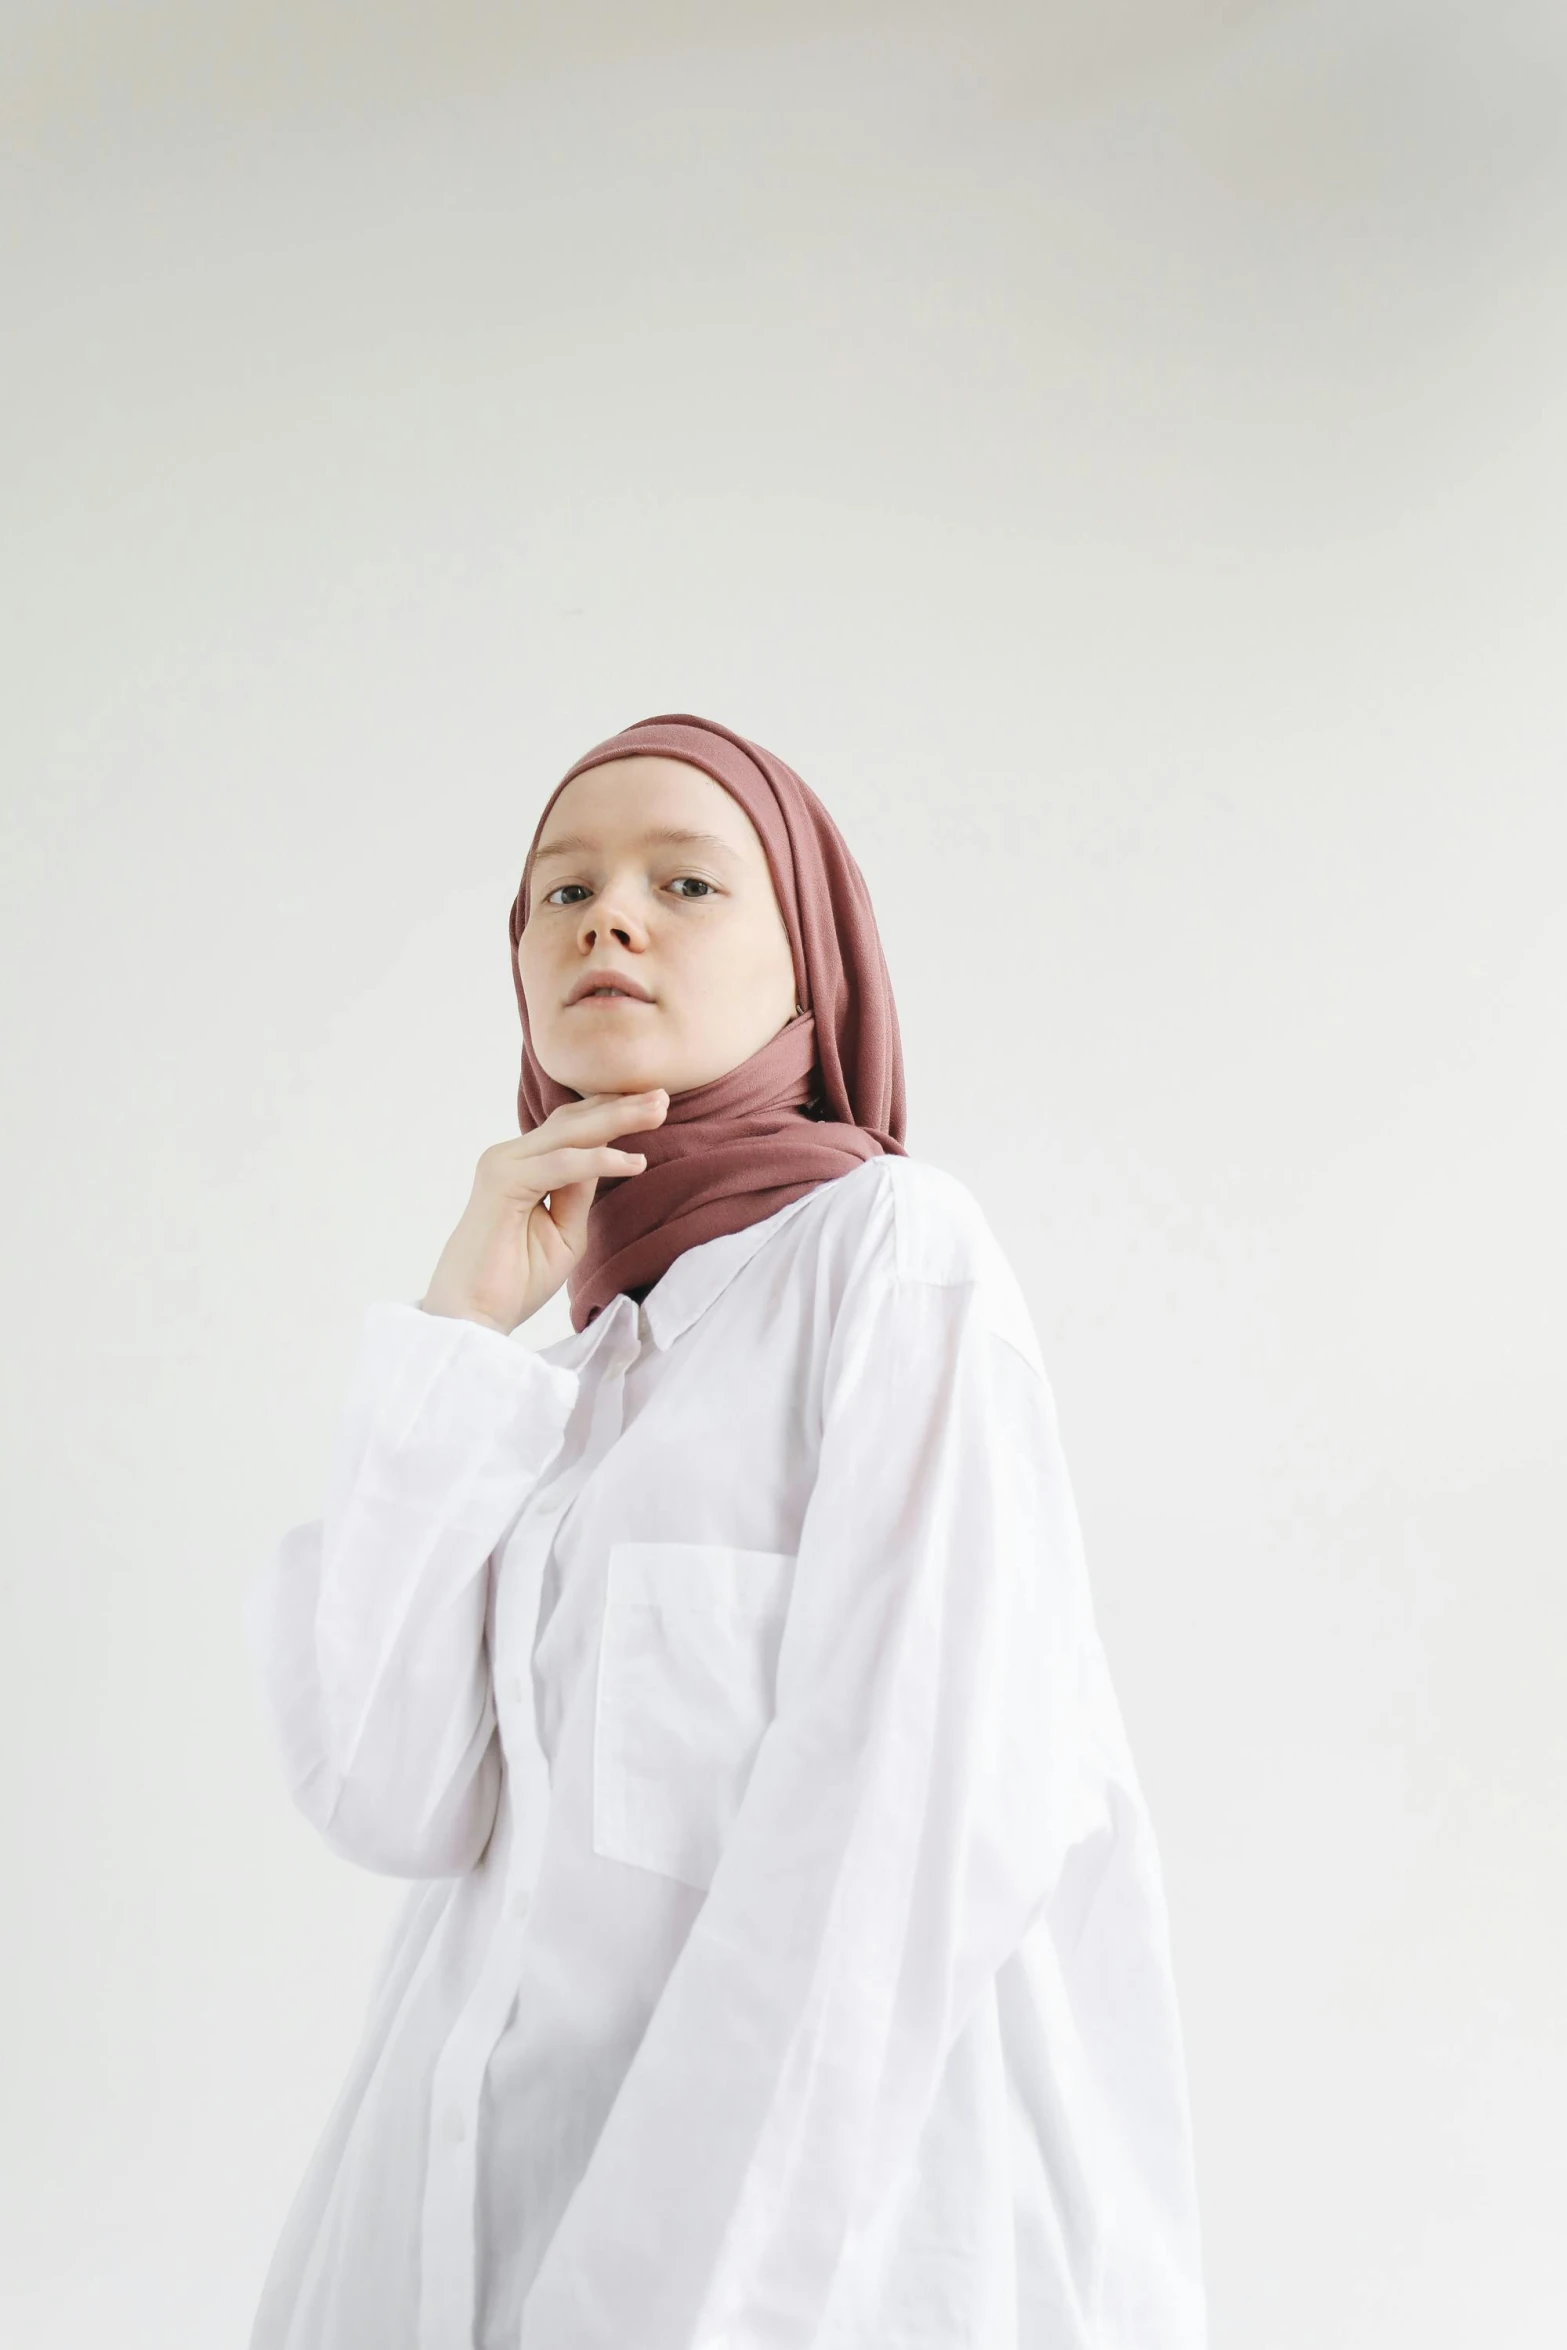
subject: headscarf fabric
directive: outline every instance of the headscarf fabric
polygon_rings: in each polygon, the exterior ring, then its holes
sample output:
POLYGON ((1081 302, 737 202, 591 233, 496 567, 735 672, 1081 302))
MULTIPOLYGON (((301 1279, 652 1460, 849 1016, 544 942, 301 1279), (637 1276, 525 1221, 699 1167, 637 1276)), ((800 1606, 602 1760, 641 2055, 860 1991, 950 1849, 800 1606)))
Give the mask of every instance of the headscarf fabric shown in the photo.
POLYGON ((633 1177, 600 1178, 590 1211, 587 1244, 568 1281, 573 1327, 580 1332, 619 1292, 653 1283, 688 1247, 750 1225, 876 1154, 904 1155, 905 1093, 896 1006, 866 883, 837 826, 819 799, 784 761, 725 726, 688 714, 667 714, 642 721, 589 749, 563 776, 540 813, 510 916, 512 970, 523 1036, 517 1119, 524 1134, 578 1095, 546 1074, 533 1052, 517 948, 528 918, 533 862, 549 811, 566 784, 591 767, 635 756, 659 755, 693 765, 729 791, 749 816, 761 840, 793 954, 798 1014, 742 1064, 706 1084, 672 1095, 662 1125, 614 1138, 617 1146, 644 1152, 647 1166, 633 1177))

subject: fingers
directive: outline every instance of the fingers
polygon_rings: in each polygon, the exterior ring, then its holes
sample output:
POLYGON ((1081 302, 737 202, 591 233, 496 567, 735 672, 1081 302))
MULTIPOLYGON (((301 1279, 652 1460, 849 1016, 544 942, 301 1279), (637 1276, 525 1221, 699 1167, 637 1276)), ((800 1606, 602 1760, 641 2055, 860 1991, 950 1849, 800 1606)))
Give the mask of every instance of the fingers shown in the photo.
POLYGON ((551 1151, 530 1155, 526 1162, 527 1189, 541 1195, 561 1187, 595 1178, 630 1176, 642 1172, 647 1164, 645 1154, 620 1150, 609 1146, 587 1147, 564 1146, 551 1151))
POLYGON ((541 1198, 557 1185, 636 1175, 646 1168, 646 1154, 615 1148, 607 1138, 661 1124, 670 1100, 666 1091, 657 1087, 638 1094, 607 1094, 590 1096, 562 1105, 537 1127, 520 1136, 490 1145, 481 1155, 477 1180, 514 1198, 541 1198))
POLYGON ((558 1185, 549 1193, 547 1205, 537 1211, 549 1217, 573 1259, 581 1256, 586 1245, 589 1216, 597 1186, 594 1180, 558 1185))
POLYGON ((661 1123, 668 1110, 669 1096, 664 1088, 651 1088, 638 1093, 591 1095, 558 1108, 535 1133, 569 1133, 589 1139, 647 1128, 661 1123))

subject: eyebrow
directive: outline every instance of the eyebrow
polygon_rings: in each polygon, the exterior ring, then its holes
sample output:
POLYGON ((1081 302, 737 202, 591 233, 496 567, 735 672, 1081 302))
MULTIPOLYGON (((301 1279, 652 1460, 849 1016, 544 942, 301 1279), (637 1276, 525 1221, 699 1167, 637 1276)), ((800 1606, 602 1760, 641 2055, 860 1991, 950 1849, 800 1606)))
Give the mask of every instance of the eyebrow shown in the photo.
MULTIPOLYGON (((673 827, 656 827, 645 831, 637 837, 642 845, 702 846, 729 856, 736 854, 733 844, 721 836, 711 832, 673 827)), ((535 852, 534 867, 554 857, 594 853, 600 844, 584 835, 563 835, 555 838, 535 852)))

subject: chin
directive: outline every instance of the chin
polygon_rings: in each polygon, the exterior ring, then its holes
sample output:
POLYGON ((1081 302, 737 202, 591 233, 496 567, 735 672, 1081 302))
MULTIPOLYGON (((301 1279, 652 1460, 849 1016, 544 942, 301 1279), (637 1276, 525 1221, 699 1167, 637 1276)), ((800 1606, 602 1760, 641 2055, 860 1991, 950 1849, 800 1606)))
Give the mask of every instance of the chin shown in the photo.
POLYGON ((660 1057, 646 1052, 616 1052, 612 1049, 589 1054, 571 1055, 568 1063, 554 1063, 540 1059, 548 1074, 557 1082, 583 1097, 598 1093, 630 1093, 665 1085, 673 1092, 669 1074, 660 1057))

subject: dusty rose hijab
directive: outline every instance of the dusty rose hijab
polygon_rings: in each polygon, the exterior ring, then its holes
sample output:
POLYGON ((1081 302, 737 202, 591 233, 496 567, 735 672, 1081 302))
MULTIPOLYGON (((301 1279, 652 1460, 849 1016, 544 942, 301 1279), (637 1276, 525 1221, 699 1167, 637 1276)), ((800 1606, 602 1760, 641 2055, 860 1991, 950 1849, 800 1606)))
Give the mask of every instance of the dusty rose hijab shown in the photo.
POLYGON ((645 1170, 633 1177, 600 1179, 590 1213, 586 1248, 568 1281, 573 1327, 580 1331, 620 1291, 655 1282, 684 1249, 749 1225, 878 1153, 904 1155, 905 1105, 900 1039, 894 1000, 866 884, 841 834, 821 802, 785 762, 725 727, 687 713, 648 718, 594 747, 568 769, 540 814, 510 917, 513 976, 524 1038, 517 1116, 524 1133, 578 1095, 549 1077, 534 1057, 518 960, 534 857, 546 817, 564 785, 590 767, 637 754, 678 758, 712 777, 738 800, 760 835, 793 954, 799 1014, 732 1072, 671 1098, 663 1125, 613 1139, 646 1154, 645 1170))

